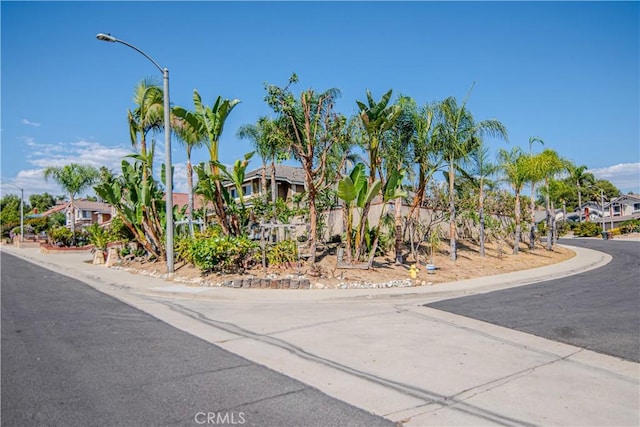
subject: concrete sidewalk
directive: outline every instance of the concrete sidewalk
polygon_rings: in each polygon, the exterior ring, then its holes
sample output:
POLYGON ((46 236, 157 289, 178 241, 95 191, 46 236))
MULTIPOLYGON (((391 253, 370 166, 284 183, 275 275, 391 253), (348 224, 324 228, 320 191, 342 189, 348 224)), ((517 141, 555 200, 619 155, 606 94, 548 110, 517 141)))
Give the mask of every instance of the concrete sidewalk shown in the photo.
POLYGON ((36 250, 3 247, 2 251, 16 255, 87 283, 192 334, 249 359, 300 380, 346 402, 406 425, 640 425, 639 407, 640 397, 638 364, 482 322, 424 307, 423 304, 441 299, 517 286, 585 271, 607 263, 610 259, 607 254, 571 246, 578 256, 559 264, 531 270, 434 286, 411 288, 320 290, 279 290, 188 287, 159 279, 91 265, 87 255, 43 255, 36 250))

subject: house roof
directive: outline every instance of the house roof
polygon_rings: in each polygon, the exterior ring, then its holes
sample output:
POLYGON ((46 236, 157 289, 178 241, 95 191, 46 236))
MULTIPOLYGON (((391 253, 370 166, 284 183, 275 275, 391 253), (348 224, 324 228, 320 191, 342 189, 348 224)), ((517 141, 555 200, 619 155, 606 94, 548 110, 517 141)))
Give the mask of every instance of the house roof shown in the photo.
POLYGON ((74 204, 77 209, 99 213, 111 213, 112 209, 111 205, 103 202, 97 202, 80 199, 75 201, 74 204))
MULTIPOLYGON (((172 193, 173 199, 173 204, 181 208, 188 205, 188 200, 189 196, 188 193, 177 193, 172 193)), ((202 196, 194 193, 194 209, 196 210, 202 208, 205 204, 204 200, 202 196)), ((211 203, 207 203, 208 206, 211 206, 211 203)), ((164 196, 163 199, 164 201, 164 196)))
POLYGON ((54 213, 63 211, 67 207, 68 203, 63 203, 55 206, 39 214, 40 217, 46 217, 53 214, 54 213))
MULTIPOLYGON (((275 165, 276 173, 276 181, 283 181, 288 182, 291 184, 304 185, 304 169, 300 167, 289 166, 285 165, 275 165)), ((261 178, 262 174, 262 167, 252 170, 245 174, 245 182, 257 178, 261 178)), ((267 166, 266 174, 269 178, 271 174, 271 167, 267 166)))

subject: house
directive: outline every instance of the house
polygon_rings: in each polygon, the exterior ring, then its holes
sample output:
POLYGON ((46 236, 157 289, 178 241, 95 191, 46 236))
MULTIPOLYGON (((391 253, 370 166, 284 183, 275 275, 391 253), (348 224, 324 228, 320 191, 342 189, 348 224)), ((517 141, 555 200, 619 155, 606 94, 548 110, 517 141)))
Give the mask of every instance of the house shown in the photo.
POLYGON ((39 215, 43 217, 47 217, 57 212, 61 212, 65 214, 66 218, 66 226, 70 227, 73 221, 76 227, 84 227, 95 223, 100 224, 108 223, 115 214, 113 207, 106 203, 94 201, 89 201, 84 199, 74 200, 75 214, 73 218, 70 206, 70 202, 65 202, 58 204, 39 215))
MULTIPOLYGON (((636 219, 640 219, 640 195, 634 194, 627 194, 616 198, 606 203, 602 204, 590 201, 583 204, 580 210, 582 217, 592 221, 602 221, 607 230, 618 227, 625 221, 636 219)), ((576 218, 578 214, 576 211, 576 218)))
MULTIPOLYGON (((304 170, 300 167, 296 167, 284 165, 275 165, 276 172, 275 177, 277 192, 277 197, 286 201, 289 203, 294 195, 305 193, 304 170)), ((252 198, 262 196, 262 188, 261 184, 263 169, 261 166, 260 168, 247 172, 243 184, 243 195, 246 202, 252 198)), ((271 167, 267 166, 265 169, 267 184, 267 193, 271 188, 271 167)), ((232 197, 238 198, 237 192, 231 181, 224 184, 229 191, 232 197)))

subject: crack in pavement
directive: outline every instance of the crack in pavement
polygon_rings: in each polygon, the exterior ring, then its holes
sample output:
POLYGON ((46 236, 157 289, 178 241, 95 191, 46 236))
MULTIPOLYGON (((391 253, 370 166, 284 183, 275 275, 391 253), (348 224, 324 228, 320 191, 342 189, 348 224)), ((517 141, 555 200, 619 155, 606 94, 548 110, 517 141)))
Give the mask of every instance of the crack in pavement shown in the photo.
POLYGON ((229 322, 212 319, 199 312, 174 302, 168 301, 160 301, 160 303, 181 314, 200 322, 237 336, 277 347, 304 359, 381 386, 395 391, 407 396, 419 399, 432 404, 439 404, 457 411, 463 412, 503 426, 534 426, 522 420, 515 419, 478 407, 457 399, 453 396, 446 396, 407 384, 380 377, 314 354, 284 340, 267 335, 256 333, 229 322))

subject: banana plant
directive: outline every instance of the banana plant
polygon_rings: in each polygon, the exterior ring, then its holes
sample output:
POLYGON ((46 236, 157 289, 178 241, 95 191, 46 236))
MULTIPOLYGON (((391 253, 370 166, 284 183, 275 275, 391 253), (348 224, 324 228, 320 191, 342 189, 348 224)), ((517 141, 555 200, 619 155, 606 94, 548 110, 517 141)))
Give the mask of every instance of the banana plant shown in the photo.
MULTIPOLYGON (((365 165, 362 163, 357 163, 354 167, 349 175, 344 177, 338 182, 337 193, 338 198, 344 201, 345 216, 346 244, 347 262, 353 262, 352 244, 353 224, 353 209, 358 208, 362 209, 369 205, 376 195, 380 193, 381 184, 380 180, 376 180, 369 186, 365 171, 365 165)), ((361 214, 358 226, 356 231, 355 242, 360 242, 360 237, 364 230, 366 222, 366 218, 361 214)))
POLYGON ((407 192, 402 187, 402 183, 406 174, 406 170, 398 170, 394 169, 390 173, 382 191, 383 199, 383 203, 381 208, 380 215, 375 231, 375 235, 368 261, 368 267, 370 268, 374 259, 378 244, 382 225, 382 219, 387 205, 390 201, 407 197, 407 192))
POLYGON ((101 198, 114 207, 122 219, 123 223, 131 232, 138 243, 142 245, 149 254, 158 258, 164 257, 165 251, 163 244, 163 225, 166 221, 163 193, 158 184, 151 176, 143 177, 148 169, 140 155, 128 156, 135 160, 133 164, 125 159, 121 162, 122 175, 112 180, 104 181, 93 188, 101 198))
POLYGON ((243 231, 243 227, 248 220, 247 210, 244 203, 244 197, 243 184, 249 161, 253 156, 255 152, 246 153, 243 160, 236 160, 231 171, 225 165, 217 161, 212 162, 214 167, 220 172, 219 178, 224 177, 233 184, 238 195, 239 204, 232 198, 226 188, 222 185, 222 195, 231 214, 230 223, 232 227, 233 231, 236 235, 241 235, 243 231))

